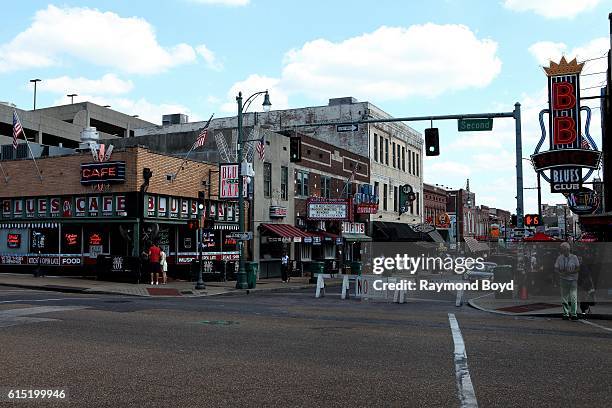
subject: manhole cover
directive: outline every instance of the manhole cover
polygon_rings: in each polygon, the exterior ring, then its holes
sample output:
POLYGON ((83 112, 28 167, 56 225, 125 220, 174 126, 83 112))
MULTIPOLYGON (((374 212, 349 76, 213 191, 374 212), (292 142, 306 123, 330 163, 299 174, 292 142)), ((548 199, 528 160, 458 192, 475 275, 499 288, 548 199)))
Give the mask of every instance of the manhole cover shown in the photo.
POLYGON ((208 325, 212 325, 227 326, 231 325, 240 324, 239 323, 235 321, 221 320, 204 320, 197 323, 208 325))

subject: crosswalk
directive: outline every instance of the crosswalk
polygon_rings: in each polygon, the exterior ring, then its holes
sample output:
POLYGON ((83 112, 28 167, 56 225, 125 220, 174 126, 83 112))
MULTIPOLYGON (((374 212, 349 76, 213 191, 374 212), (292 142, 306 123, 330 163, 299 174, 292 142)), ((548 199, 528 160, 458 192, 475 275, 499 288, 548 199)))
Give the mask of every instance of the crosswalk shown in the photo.
POLYGON ((56 321, 59 319, 54 319, 42 317, 32 317, 33 315, 37 315, 49 313, 71 311, 83 309, 87 308, 87 306, 42 306, 38 307, 28 307, 4 310, 0 310, 0 328, 26 324, 56 321))

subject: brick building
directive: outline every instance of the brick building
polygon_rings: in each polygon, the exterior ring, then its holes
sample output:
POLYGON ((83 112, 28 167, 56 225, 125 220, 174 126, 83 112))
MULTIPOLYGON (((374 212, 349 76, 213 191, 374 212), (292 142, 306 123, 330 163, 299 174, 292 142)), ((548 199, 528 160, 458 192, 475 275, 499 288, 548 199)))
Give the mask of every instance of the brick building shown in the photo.
MULTIPOLYGON (((119 259, 126 257, 138 257, 149 241, 156 240, 168 255, 171 275, 174 266, 187 265, 197 256, 198 240, 196 223, 199 218, 197 198, 205 183, 212 197, 217 195, 217 166, 201 162, 187 161, 175 179, 166 176, 177 171, 183 161, 179 158, 152 152, 141 147, 113 151, 109 161, 95 161, 91 152, 52 157, 40 158, 37 162, 43 176, 40 180, 32 161, 28 159, 3 161, 3 167, 9 179, 2 183, 0 195, 0 265, 26 265, 37 264, 40 251, 42 265, 50 266, 94 267, 98 255, 107 255, 119 259)), ((235 261, 238 257, 236 242, 227 238, 226 232, 237 229, 237 203, 210 199, 206 204, 205 261, 235 261)), ((127 265, 122 261, 114 264, 117 268, 127 265)))

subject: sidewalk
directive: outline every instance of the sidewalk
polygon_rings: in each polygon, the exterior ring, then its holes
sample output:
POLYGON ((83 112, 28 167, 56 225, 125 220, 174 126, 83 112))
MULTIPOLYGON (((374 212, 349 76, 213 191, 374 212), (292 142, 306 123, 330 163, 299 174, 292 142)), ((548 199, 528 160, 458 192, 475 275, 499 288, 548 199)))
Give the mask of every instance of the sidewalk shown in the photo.
MULTIPOLYGON (((467 303, 474 308, 491 313, 513 316, 525 316, 556 317, 561 318, 562 314, 562 309, 560 297, 548 296, 533 296, 526 300, 514 299, 495 299, 494 293, 489 293, 468 300, 467 303)), ((591 307, 591 314, 587 315, 589 319, 599 319, 612 320, 612 300, 608 298, 607 299, 597 300, 596 305, 591 307)), ((578 306, 578 311, 580 315, 580 309, 578 306)))
POLYGON ((235 289, 236 281, 220 282, 206 282, 206 290, 195 290, 195 282, 175 281, 170 282, 166 285, 134 284, 130 283, 110 282, 79 278, 49 276, 36 278, 28 274, 0 273, 0 286, 7 286, 43 290, 62 292, 94 294, 109 294, 148 297, 156 296, 173 297, 192 297, 243 294, 254 292, 276 291, 289 289, 293 290, 307 288, 314 288, 315 284, 308 284, 308 278, 304 277, 292 278, 289 283, 284 283, 277 279, 262 280, 257 282, 256 288, 245 290, 235 289))

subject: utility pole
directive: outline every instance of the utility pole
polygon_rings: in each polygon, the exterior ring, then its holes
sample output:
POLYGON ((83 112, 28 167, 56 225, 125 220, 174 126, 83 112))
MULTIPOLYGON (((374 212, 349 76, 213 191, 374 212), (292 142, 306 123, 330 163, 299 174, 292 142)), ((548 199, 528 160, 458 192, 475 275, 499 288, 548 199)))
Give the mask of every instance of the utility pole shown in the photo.
POLYGON ((37 78, 35 79, 31 79, 30 82, 34 84, 34 95, 33 106, 33 110, 36 110, 36 106, 37 88, 37 82, 39 82, 42 80, 37 78))

